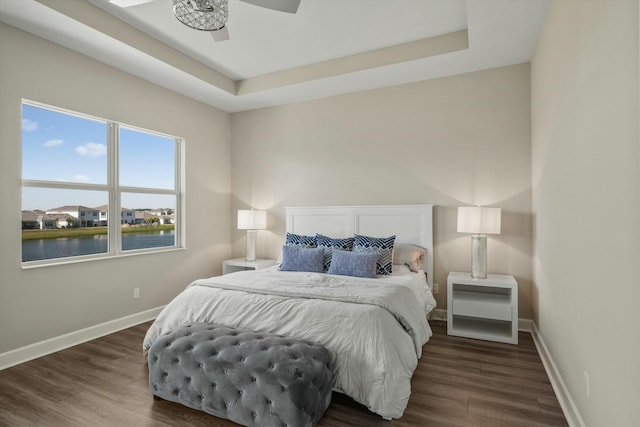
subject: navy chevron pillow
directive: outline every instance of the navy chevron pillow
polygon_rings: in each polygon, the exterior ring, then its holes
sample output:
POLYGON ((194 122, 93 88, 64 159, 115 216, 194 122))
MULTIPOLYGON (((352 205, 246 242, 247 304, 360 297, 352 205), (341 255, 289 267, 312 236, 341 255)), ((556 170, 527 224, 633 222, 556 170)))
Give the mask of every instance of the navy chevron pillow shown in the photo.
POLYGON ((286 239, 285 246, 297 246, 305 248, 313 248, 317 247, 316 241, 316 237, 312 236, 300 235, 286 232, 286 239))
POLYGON ((393 251, 394 242, 396 235, 384 238, 377 238, 359 235, 354 235, 354 253, 374 253, 379 255, 377 263, 376 270, 378 275, 389 275, 392 273, 393 251))

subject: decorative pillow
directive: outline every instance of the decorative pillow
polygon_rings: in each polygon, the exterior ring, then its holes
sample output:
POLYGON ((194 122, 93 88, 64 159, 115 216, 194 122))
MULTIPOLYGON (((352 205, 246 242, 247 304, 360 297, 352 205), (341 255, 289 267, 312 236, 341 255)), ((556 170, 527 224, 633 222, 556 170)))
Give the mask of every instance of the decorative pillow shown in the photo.
POLYGON ((324 248, 307 248, 296 246, 285 246, 283 248, 283 260, 280 267, 281 271, 293 271, 316 272, 323 272, 324 248))
POLYGON ((407 265, 412 272, 416 272, 424 268, 423 259, 427 251, 422 247, 411 244, 404 244, 400 243, 395 245, 393 252, 393 264, 400 265, 407 265))
POLYGON ((382 275, 389 275, 392 273, 393 249, 395 239, 395 235, 387 238, 375 238, 356 234, 354 238, 354 253, 375 253, 379 255, 377 263, 377 274, 382 275))
POLYGON ((311 236, 301 235, 290 233, 287 232, 286 237, 285 246, 296 246, 308 248, 313 248, 317 247, 316 238, 315 236, 311 236))
POLYGON ((320 234, 316 234, 316 239, 317 247, 320 247, 324 248, 324 270, 328 271, 331 263, 333 250, 352 251, 354 243, 354 239, 353 237, 342 239, 334 239, 320 234))
POLYGON ((344 275, 368 278, 376 278, 376 266, 379 255, 375 253, 356 253, 347 251, 343 251, 338 249, 334 249, 328 274, 344 275))

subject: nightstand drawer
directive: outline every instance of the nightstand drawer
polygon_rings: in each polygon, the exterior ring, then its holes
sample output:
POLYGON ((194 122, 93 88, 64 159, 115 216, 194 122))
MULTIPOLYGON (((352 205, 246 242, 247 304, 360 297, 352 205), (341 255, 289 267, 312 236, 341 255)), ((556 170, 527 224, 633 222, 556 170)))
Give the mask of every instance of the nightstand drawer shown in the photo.
POLYGON ((452 314, 471 317, 475 317, 498 320, 512 321, 512 308, 510 303, 509 296, 498 294, 491 294, 475 292, 459 291, 454 290, 454 294, 452 304, 452 314))

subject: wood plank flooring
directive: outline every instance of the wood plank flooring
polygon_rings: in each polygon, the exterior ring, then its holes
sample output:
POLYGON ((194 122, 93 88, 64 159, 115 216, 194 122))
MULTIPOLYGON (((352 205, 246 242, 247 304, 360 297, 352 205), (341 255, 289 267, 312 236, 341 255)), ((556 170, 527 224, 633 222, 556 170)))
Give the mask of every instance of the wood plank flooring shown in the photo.
MULTIPOLYGON (((566 422, 531 338, 528 333, 520 333, 518 346, 446 336, 445 322, 432 322, 434 335, 424 348, 422 357, 412 380, 412 396, 403 417, 399 420, 385 421, 344 395, 334 394, 331 405, 317 426, 565 426, 566 422)), ((146 364, 141 352, 141 344, 149 322, 4 370, 0 372, 0 426, 219 426, 230 427, 238 425, 168 401, 154 401, 148 389, 146 364)))

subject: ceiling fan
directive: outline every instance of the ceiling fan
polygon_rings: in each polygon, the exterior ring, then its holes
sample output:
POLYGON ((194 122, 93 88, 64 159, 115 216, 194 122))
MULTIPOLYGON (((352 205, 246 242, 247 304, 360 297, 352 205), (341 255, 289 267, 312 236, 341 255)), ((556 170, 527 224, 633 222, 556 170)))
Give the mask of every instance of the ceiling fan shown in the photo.
MULTIPOLYGON (((229 39, 229 34, 227 26, 228 14, 228 0, 173 0, 173 11, 176 18, 182 23, 187 26, 198 30, 210 32, 215 41, 223 41, 229 39)), ((301 0, 239 0, 246 3, 278 11, 289 13, 296 13, 301 0)), ((120 7, 128 7, 150 2, 155 0, 107 0, 111 3, 120 7)))

